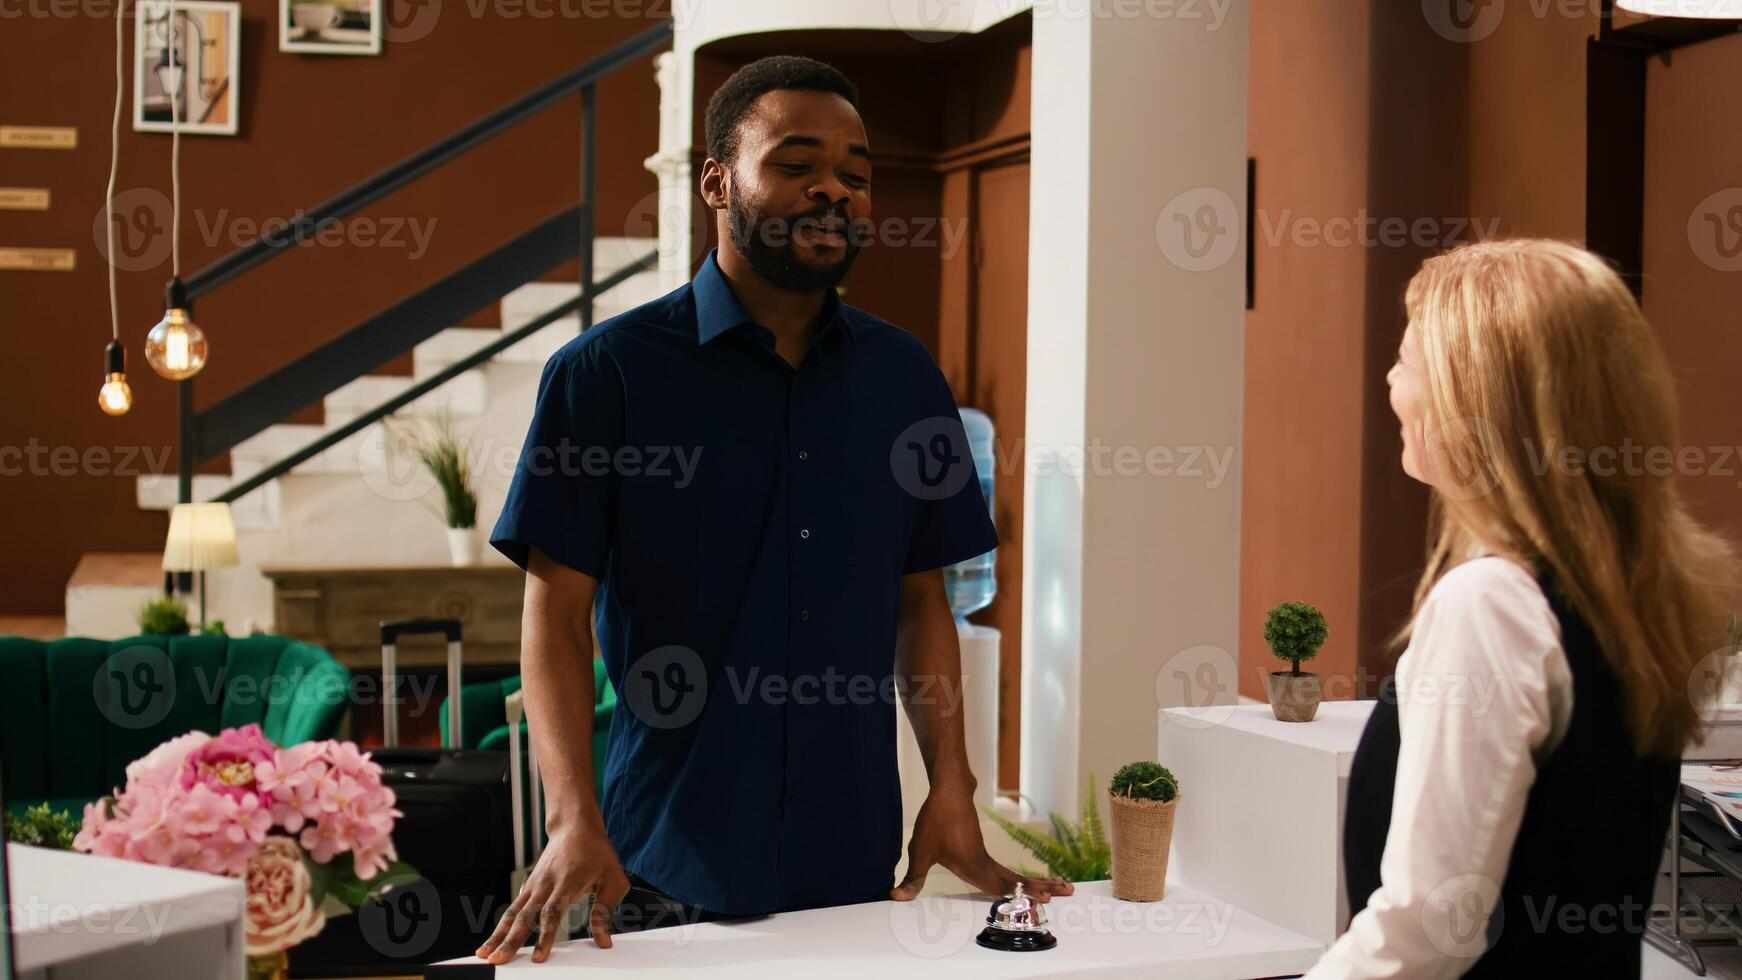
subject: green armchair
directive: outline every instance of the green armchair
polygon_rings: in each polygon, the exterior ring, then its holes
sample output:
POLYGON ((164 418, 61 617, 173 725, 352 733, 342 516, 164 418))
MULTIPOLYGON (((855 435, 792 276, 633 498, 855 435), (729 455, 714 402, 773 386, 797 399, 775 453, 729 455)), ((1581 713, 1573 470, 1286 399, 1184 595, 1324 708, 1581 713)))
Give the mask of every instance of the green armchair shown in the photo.
POLYGON ((349 699, 349 672, 321 647, 281 636, 255 634, 236 638, 219 635, 139 636, 116 640, 70 637, 48 641, 0 636, 0 772, 9 813, 46 801, 80 819, 85 804, 125 784, 125 766, 168 739, 194 730, 213 731, 258 722, 268 738, 281 747, 336 734, 349 699))
MULTIPOLYGON (((507 751, 510 735, 504 699, 521 688, 521 677, 516 676, 464 685, 460 690, 461 748, 507 751)), ((612 716, 617 703, 617 696, 606 675, 604 661, 594 658, 595 704, 592 739, 593 768, 597 798, 602 802, 604 762, 612 716)), ((448 744, 448 703, 445 698, 438 713, 443 745, 448 744)), ((523 721, 519 727, 524 734, 526 726, 523 721)))

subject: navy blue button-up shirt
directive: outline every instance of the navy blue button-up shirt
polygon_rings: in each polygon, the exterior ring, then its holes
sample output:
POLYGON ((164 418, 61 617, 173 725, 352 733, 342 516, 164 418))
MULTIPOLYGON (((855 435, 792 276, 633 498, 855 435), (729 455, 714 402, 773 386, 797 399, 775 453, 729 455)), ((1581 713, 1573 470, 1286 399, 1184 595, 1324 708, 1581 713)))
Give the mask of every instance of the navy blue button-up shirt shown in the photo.
POLYGON ((530 430, 491 544, 524 568, 531 547, 600 581, 594 608, 601 654, 620 701, 611 725, 602 804, 608 833, 626 870, 688 905, 744 915, 881 898, 890 887, 902 846, 894 668, 901 576, 960 562, 995 548, 997 540, 948 384, 917 337, 829 296, 811 348, 796 370, 776 352, 774 334, 748 317, 711 255, 692 284, 590 329, 555 353, 543 370, 530 430))

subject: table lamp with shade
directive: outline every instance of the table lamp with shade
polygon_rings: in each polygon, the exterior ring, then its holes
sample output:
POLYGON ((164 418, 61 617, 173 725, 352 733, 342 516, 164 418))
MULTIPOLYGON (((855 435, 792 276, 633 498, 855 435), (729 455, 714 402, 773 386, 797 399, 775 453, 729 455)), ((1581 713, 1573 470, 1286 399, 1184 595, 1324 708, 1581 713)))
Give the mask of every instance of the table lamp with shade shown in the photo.
POLYGON ((205 570, 239 564, 235 529, 229 505, 222 502, 210 503, 178 503, 173 508, 163 556, 163 570, 167 572, 198 572, 199 622, 203 632, 206 623, 205 570))

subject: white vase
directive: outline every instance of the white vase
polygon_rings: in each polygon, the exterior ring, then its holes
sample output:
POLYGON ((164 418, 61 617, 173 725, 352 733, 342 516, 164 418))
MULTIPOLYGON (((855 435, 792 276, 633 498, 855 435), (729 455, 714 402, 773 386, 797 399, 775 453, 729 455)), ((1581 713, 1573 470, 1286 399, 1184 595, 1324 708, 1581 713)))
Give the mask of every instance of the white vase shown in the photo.
POLYGON ((456 566, 469 566, 477 563, 479 555, 478 539, 475 533, 475 528, 455 528, 449 527, 447 531, 452 564, 456 566))

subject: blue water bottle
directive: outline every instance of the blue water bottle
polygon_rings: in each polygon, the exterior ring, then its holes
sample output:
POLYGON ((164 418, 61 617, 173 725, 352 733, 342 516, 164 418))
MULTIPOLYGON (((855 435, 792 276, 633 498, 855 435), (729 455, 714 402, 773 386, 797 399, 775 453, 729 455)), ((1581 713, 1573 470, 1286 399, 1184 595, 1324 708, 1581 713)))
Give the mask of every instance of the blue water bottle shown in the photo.
MULTIPOLYGON (((994 550, 944 569, 946 589, 954 616, 959 620, 990 605, 996 592, 995 564, 996 554, 994 550)), ((994 425, 986 414, 976 409, 963 408, 960 413, 982 492, 990 514, 995 518, 994 499, 994 474, 996 463, 994 445, 994 425)))

